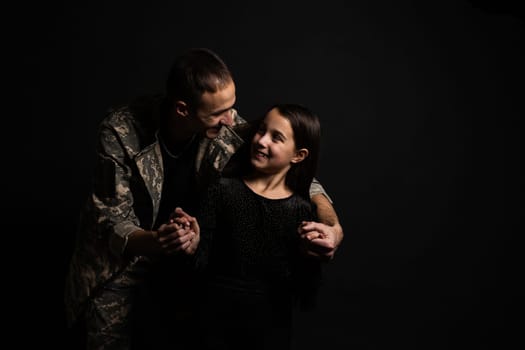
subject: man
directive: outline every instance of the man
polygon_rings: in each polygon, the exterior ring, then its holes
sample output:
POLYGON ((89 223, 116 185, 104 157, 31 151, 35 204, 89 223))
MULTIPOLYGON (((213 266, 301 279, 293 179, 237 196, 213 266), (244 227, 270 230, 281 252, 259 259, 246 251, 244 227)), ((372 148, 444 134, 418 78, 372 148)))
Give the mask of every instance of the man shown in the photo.
MULTIPOLYGON (((199 242, 199 236, 174 221, 174 208, 182 207, 188 212, 195 212, 197 192, 215 177, 219 176, 230 158, 244 141, 239 134, 247 123, 233 108, 236 98, 234 81, 228 68, 216 54, 206 49, 192 49, 177 58, 167 80, 166 93, 162 96, 139 99, 128 105, 111 110, 99 127, 96 170, 92 193, 89 197, 79 223, 77 240, 66 282, 65 297, 68 325, 80 324, 85 331, 88 348, 127 349, 131 347, 131 335, 134 329, 143 329, 153 325, 146 333, 159 334, 149 302, 154 298, 170 304, 176 312, 172 318, 188 328, 173 330, 178 337, 191 330, 191 308, 197 303, 195 289, 182 289, 195 284, 188 264, 199 242), (140 327, 134 327, 130 320, 138 320, 140 327), (140 318, 149 318, 152 322, 140 323, 140 318)), ((300 231, 308 254, 330 260, 344 235, 334 210, 321 185, 314 180, 311 190, 311 198, 317 205, 320 222, 312 222, 304 225, 300 231)))

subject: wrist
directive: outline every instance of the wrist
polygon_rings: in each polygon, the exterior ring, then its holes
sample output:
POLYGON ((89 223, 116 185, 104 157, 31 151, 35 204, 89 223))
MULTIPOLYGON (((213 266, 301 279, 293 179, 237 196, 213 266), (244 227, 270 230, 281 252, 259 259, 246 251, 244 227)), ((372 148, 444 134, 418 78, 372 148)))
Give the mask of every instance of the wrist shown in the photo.
POLYGON ((333 228, 336 234, 336 248, 339 246, 343 239, 344 235, 344 233, 342 227, 339 223, 338 223, 334 225, 333 228))
POLYGON ((159 232, 157 231, 150 231, 151 233, 152 238, 156 241, 157 239, 158 241, 159 236, 159 232))

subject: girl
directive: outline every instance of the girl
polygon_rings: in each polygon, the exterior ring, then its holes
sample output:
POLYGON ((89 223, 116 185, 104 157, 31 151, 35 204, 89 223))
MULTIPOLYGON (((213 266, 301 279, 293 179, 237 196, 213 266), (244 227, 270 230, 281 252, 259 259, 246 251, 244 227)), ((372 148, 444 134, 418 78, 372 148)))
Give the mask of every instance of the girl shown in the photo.
POLYGON ((205 273, 205 296, 201 305, 201 324, 207 349, 289 349, 291 345, 292 313, 298 301, 302 307, 312 306, 321 275, 321 267, 319 262, 302 253, 298 230, 301 225, 316 219, 314 209, 309 199, 309 188, 316 172, 321 132, 318 117, 305 107, 293 104, 279 104, 271 107, 260 123, 245 154, 249 159, 242 158, 237 176, 224 176, 209 188, 200 206, 201 211, 192 228, 201 236, 197 254, 197 264, 205 273))

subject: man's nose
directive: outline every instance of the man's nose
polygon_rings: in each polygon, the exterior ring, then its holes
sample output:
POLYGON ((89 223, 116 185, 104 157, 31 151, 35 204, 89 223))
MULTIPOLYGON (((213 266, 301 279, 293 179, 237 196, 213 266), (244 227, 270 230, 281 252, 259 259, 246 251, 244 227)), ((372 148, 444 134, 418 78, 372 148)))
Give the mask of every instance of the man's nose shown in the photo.
POLYGON ((221 119, 220 124, 223 125, 232 126, 233 122, 233 116, 231 111, 227 111, 229 112, 224 113, 222 118, 221 119))

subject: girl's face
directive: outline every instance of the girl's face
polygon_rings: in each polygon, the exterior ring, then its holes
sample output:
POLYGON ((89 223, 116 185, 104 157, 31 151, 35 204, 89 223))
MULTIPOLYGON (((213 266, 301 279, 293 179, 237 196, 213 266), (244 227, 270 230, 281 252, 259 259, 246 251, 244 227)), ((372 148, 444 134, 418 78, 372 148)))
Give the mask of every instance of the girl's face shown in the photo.
POLYGON ((300 161, 302 159, 296 150, 293 130, 291 124, 287 118, 279 114, 278 110, 274 108, 265 116, 252 140, 251 149, 251 162, 256 170, 269 174, 286 173, 291 166, 292 163, 300 161))

